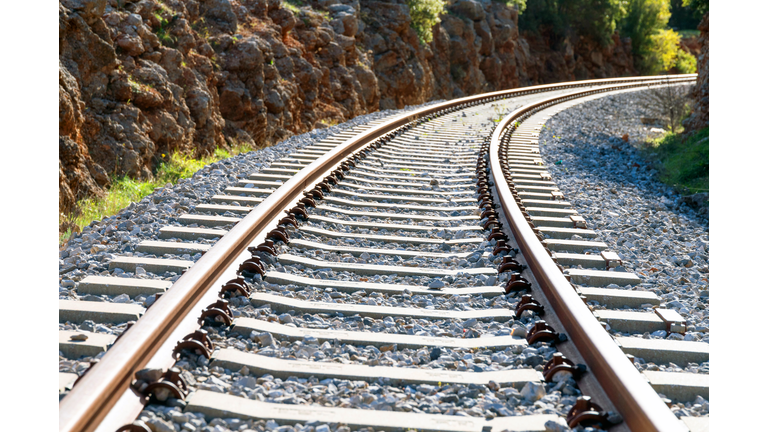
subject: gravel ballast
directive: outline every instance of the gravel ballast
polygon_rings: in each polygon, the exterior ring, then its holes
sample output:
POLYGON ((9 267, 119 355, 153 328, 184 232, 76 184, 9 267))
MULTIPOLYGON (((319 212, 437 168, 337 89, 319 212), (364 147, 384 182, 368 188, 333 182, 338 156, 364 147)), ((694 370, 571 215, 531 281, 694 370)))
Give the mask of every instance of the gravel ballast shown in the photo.
MULTIPOLYGON (((544 161, 558 187, 566 198, 587 222, 587 227, 598 232, 598 239, 608 244, 610 249, 618 253, 626 270, 639 276, 643 282, 635 289, 652 291, 661 298, 661 307, 677 311, 687 320, 688 330, 685 335, 660 331, 640 336, 647 339, 661 339, 709 342, 709 220, 707 211, 691 208, 675 190, 657 180, 656 172, 638 149, 649 139, 660 136, 659 126, 643 124, 640 119, 652 116, 637 92, 609 96, 582 103, 556 114, 546 122, 540 136, 540 150, 544 161), (620 138, 625 134, 630 135, 628 144, 620 138)), ((641 359, 636 359, 635 365, 641 370, 657 370, 673 372, 709 373, 709 362, 683 365, 646 363, 641 359)), ((693 404, 677 404, 672 408, 679 415, 699 416, 708 414, 708 401, 701 400, 693 404)), ((617 332, 613 332, 615 336, 630 336, 617 332)))
MULTIPOLYGON (((690 208, 671 189, 655 181, 638 151, 617 138, 628 132, 636 145, 651 129, 638 121, 645 114, 634 93, 593 100, 563 112, 550 119, 542 132, 541 153, 561 191, 602 239, 623 258, 625 269, 643 278, 642 289, 654 291, 662 298, 662 306, 676 310, 689 320, 689 331, 684 339, 708 342, 708 218, 690 208)), ((257 400, 291 404, 320 403, 332 406, 477 416, 511 416, 538 413, 564 415, 580 393, 571 379, 502 393, 486 386, 460 385, 424 386, 391 386, 386 382, 363 382, 334 379, 324 380, 249 376, 247 371, 233 371, 211 366, 205 358, 184 354, 179 362, 190 387, 226 393, 257 400)), ((178 224, 175 219, 252 173, 268 167, 270 163, 341 130, 395 113, 387 111, 363 116, 334 127, 296 136, 272 147, 212 164, 176 186, 169 185, 115 216, 93 224, 74 237, 60 255, 60 298, 110 302, 117 300, 109 296, 78 296, 75 283, 90 275, 138 277, 176 281, 178 274, 127 273, 108 269, 110 260, 118 256, 141 256, 133 250, 141 240, 157 240, 159 227, 178 224)), ((362 364, 439 369, 487 371, 536 366, 538 370, 557 351, 544 343, 522 350, 463 350, 397 349, 385 350, 312 340, 275 342, 270 334, 237 335, 206 325, 217 348, 232 348, 280 358, 331 361, 338 359, 362 364)), ((365 319, 324 314, 279 314, 266 305, 253 305, 244 297, 230 299, 235 315, 301 327, 458 337, 469 331, 476 337, 523 333, 535 321, 531 315, 504 323, 473 320, 365 319)), ((411 295, 393 296, 272 284, 255 280, 254 289, 310 301, 459 310, 515 306, 518 295, 489 300, 479 296, 440 297, 411 295)), ((311 251, 282 244, 281 252, 327 261, 416 267, 426 266, 457 270, 498 265, 498 257, 488 255, 494 245, 484 242, 467 246, 438 247, 409 245, 406 249, 427 252, 470 252, 466 260, 377 254, 353 255, 311 251)), ((307 423, 280 427, 273 422, 217 419, 207 422, 197 414, 183 413, 182 406, 162 407, 150 404, 140 417, 156 430, 350 430, 344 426, 307 423)), ((272 263, 273 270, 319 278, 368 281, 355 273, 272 263)), ((292 237, 335 245, 392 249, 406 245, 374 241, 356 242, 295 231, 292 237)), ((506 278, 461 275, 432 282, 453 287, 488 286, 505 282, 506 278)), ((453 239, 480 235, 436 230, 430 234, 396 229, 384 231, 386 235, 453 239)), ((684 365, 655 365, 638 361, 641 369, 708 373, 708 363, 684 365)), ((369 281, 426 285, 433 277, 396 276, 373 278, 369 281)), ((672 408, 682 415, 707 415, 707 400, 672 408)), ((374 234, 368 230, 316 221, 307 225, 353 234, 374 234)), ((89 359, 60 360, 60 371, 83 372, 89 359)), ((87 323, 90 331, 119 334, 124 327, 87 323)), ((312 209, 314 214, 345 220, 353 219, 337 212, 312 209)), ((148 305, 152 298, 120 298, 120 302, 148 305)), ((442 226, 474 225, 478 221, 455 221, 442 226)), ((378 209, 338 205, 345 210, 374 211, 378 209)), ((643 337, 672 339, 683 336, 654 334, 643 337)), ((59 329, 86 329, 73 324, 60 324, 59 329)), ((196 261, 201 255, 177 257, 196 261)), ((409 212, 395 207, 394 213, 409 212)), ((434 203, 436 207, 456 205, 434 203)), ((457 211, 453 216, 471 214, 457 211)), ((451 189, 441 183, 439 189, 451 189)))

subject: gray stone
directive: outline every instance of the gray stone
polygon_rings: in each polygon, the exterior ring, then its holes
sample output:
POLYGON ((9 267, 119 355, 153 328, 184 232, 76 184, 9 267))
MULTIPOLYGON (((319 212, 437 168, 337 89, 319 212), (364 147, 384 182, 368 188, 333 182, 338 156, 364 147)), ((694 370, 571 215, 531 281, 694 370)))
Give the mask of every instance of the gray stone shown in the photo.
POLYGON ((274 339, 270 332, 264 332, 257 335, 256 336, 256 340, 258 340, 262 345, 263 346, 270 346, 274 344, 274 339))
POLYGON ((438 279, 434 279, 429 283, 428 288, 433 289, 440 289, 444 287, 445 287, 445 283, 442 280, 438 279))
POLYGON ((163 376, 164 371, 160 368, 148 368, 137 371, 135 374, 135 378, 138 380, 142 380, 149 383, 157 381, 163 376))
POLYGON ((521 391, 521 395, 527 400, 532 402, 536 401, 540 399, 546 395, 546 389, 544 384, 540 383, 528 382, 521 391))

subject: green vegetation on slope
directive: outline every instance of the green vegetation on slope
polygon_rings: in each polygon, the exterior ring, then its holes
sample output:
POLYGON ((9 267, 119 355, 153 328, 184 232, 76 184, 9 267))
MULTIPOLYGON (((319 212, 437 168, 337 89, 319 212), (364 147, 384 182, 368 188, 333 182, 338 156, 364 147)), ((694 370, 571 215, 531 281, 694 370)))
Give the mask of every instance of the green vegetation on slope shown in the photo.
POLYGON ((564 39, 583 35, 590 36, 606 45, 610 42, 610 38, 625 15, 624 1, 620 0, 527 0, 525 16, 519 20, 520 28, 534 33, 545 32, 549 34, 554 38, 550 42, 555 45, 564 39))
POLYGON ((440 22, 439 16, 445 13, 446 2, 443 0, 407 0, 409 11, 411 18, 411 26, 416 32, 421 42, 425 44, 429 43, 433 40, 432 29, 433 26, 440 22))
MULTIPOLYGON (((522 5, 526 12, 519 20, 520 28, 529 32, 547 35, 550 45, 555 48, 566 39, 573 39, 579 36, 589 36, 605 45, 611 43, 611 37, 617 29, 622 37, 631 37, 636 69, 645 74, 658 74, 667 72, 696 73, 696 59, 690 54, 679 47, 680 35, 668 27, 672 15, 670 0, 526 0, 522 5)), ((698 0, 672 0, 677 7, 675 17, 681 19, 695 17, 701 18, 700 10, 702 2, 698 0)))
POLYGON ((93 222, 116 214, 131 203, 139 201, 153 192, 155 188, 162 187, 169 183, 174 184, 182 179, 191 177, 206 165, 242 153, 251 151, 250 147, 243 145, 234 148, 231 153, 222 149, 217 149, 213 155, 199 159, 195 159, 190 156, 179 153, 173 153, 166 162, 161 163, 153 179, 146 181, 140 181, 125 177, 112 179, 112 185, 103 198, 89 198, 77 201, 78 213, 60 216, 59 227, 66 227, 60 232, 59 241, 60 245, 66 242, 74 232, 78 232, 93 222))
POLYGON ((694 56, 679 47, 680 35, 667 27, 671 15, 669 0, 629 0, 627 5, 628 13, 622 24, 622 34, 628 36, 632 39, 633 54, 635 58, 635 65, 642 73, 654 75, 673 70, 683 73, 696 73, 696 60, 694 56))
POLYGON ((681 133, 670 132, 658 139, 652 140, 646 152, 651 160, 655 161, 659 172, 659 179, 684 194, 703 192, 709 192, 709 135, 708 127, 698 131, 687 139, 683 141, 681 133))

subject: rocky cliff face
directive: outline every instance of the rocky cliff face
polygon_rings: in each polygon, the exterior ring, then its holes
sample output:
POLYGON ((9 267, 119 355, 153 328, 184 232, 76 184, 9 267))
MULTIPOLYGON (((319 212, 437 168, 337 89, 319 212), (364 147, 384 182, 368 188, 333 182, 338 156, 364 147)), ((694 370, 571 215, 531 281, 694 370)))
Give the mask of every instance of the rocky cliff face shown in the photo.
POLYGON ((148 178, 161 158, 177 150, 202 155, 240 142, 263 147, 295 134, 371 112, 500 89, 560 81, 634 74, 630 42, 614 36, 614 43, 604 48, 589 40, 566 42, 559 50, 552 50, 543 35, 519 35, 517 10, 495 1, 451 0, 441 23, 433 28, 434 41, 426 46, 418 41, 405 0, 305 0, 302 5, 271 0, 59 0, 60 159, 60 212, 71 212, 77 199, 101 194, 109 184, 111 175, 148 178))
POLYGON ((692 91, 692 97, 694 101, 693 110, 689 118, 683 121, 686 134, 690 134, 709 125, 708 96, 709 85, 708 80, 708 65, 709 55, 708 44, 709 40, 708 33, 708 13, 706 13, 698 27, 700 34, 698 41, 700 48, 700 52, 697 58, 697 67, 698 75, 696 83, 692 91))

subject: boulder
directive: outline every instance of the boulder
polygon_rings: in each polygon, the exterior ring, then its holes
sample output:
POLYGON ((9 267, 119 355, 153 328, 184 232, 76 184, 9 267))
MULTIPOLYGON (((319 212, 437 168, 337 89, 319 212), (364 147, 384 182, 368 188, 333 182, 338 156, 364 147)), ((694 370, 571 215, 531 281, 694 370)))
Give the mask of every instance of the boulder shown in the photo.
POLYGON ((456 3, 454 7, 457 12, 462 15, 474 21, 480 20, 485 17, 485 12, 482 5, 478 2, 473 0, 461 0, 456 3))

